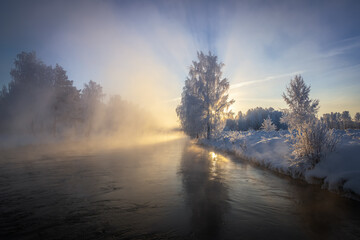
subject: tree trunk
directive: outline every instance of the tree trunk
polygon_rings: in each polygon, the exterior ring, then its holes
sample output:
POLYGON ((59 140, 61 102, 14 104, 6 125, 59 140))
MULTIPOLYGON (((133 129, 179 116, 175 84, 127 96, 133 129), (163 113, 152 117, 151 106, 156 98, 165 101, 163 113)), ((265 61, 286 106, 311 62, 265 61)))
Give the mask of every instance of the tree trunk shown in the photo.
POLYGON ((208 121, 207 126, 207 139, 210 139, 211 133, 210 123, 208 121))
POLYGON ((210 139, 211 135, 210 119, 210 110, 208 106, 207 113, 207 139, 210 139))

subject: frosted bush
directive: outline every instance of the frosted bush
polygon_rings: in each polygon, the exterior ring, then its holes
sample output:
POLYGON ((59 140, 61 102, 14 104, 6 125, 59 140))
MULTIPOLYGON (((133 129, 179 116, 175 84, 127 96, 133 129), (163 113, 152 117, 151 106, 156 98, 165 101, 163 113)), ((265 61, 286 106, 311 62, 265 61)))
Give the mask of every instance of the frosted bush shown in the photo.
POLYGON ((290 134, 293 145, 293 154, 298 161, 304 162, 307 168, 311 168, 321 160, 328 153, 334 151, 338 140, 335 134, 333 134, 333 130, 328 128, 325 124, 318 120, 312 120, 304 123, 294 131, 290 134))

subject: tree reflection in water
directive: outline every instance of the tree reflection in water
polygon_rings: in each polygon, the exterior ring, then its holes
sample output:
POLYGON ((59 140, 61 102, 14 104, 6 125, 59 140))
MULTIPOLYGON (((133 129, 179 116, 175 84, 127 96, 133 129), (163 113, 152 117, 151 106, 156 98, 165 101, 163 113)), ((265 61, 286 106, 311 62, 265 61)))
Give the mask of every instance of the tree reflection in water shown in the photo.
POLYGON ((224 213, 229 209, 228 198, 228 189, 223 180, 223 176, 224 164, 227 160, 223 157, 200 147, 194 144, 190 144, 185 146, 179 171, 182 177, 183 188, 185 193, 185 199, 187 204, 191 211, 191 234, 196 238, 201 238, 208 239, 217 238, 221 235, 224 213))

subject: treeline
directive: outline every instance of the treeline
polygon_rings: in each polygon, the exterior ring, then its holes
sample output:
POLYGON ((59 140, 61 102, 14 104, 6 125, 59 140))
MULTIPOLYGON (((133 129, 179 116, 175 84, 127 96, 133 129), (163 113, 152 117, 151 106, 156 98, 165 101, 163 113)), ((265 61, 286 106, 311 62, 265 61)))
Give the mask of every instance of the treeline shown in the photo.
POLYGON ((321 117, 321 120, 326 123, 329 128, 336 129, 359 129, 360 127, 360 112, 357 112, 354 117, 353 119, 348 111, 344 111, 341 113, 337 112, 333 113, 333 112, 325 114, 321 117))
POLYGON ((231 118, 226 120, 226 124, 224 130, 227 131, 239 131, 256 130, 260 129, 265 119, 270 118, 272 122, 276 127, 277 130, 283 129, 287 129, 287 125, 281 122, 280 120, 283 115, 283 112, 275 110, 272 107, 268 108, 257 107, 249 110, 244 114, 240 110, 236 116, 237 117, 231 118))
POLYGON ((77 89, 72 80, 69 80, 65 70, 58 63, 55 67, 47 65, 38 59, 35 52, 22 52, 16 56, 13 69, 11 69, 10 74, 12 78, 8 85, 4 85, 0 93, 0 133, 8 133, 25 134, 29 133, 35 135, 50 134, 56 136, 63 136, 72 134, 78 136, 87 136, 99 134, 124 134, 137 131, 142 131, 152 124, 149 115, 135 105, 121 99, 120 96, 109 96, 106 102, 102 86, 94 81, 90 81, 84 85, 83 89, 77 89))
MULTIPOLYGON (((275 125, 277 130, 284 129, 285 131, 288 127, 285 123, 281 122, 281 117, 285 114, 281 111, 275 110, 272 107, 268 108, 257 107, 249 110, 244 114, 240 110, 235 117, 230 118, 226 120, 225 131, 237 131, 260 130, 262 125, 266 119, 270 118, 272 123, 275 125)), ((344 111, 341 113, 337 112, 333 113, 334 112, 324 114, 320 119, 323 122, 331 129, 360 129, 360 112, 356 113, 353 119, 348 111, 344 111)))

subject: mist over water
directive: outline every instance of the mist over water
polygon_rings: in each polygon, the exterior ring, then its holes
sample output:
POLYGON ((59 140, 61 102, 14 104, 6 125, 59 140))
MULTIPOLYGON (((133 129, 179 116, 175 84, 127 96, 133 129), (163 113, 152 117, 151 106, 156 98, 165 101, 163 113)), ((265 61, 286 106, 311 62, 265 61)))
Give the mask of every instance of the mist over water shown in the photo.
POLYGON ((100 152, 89 149, 85 152, 60 151, 56 153, 42 149, 42 154, 30 155, 34 148, 30 147, 2 150, 0 156, 1 165, 0 172, 1 179, 0 186, 0 236, 4 239, 108 239, 112 238, 125 239, 255 239, 263 238, 270 239, 288 238, 295 239, 336 239, 340 238, 357 239, 360 235, 359 203, 339 196, 311 185, 286 177, 275 175, 270 171, 254 167, 243 161, 197 145, 187 139, 182 139, 145 146, 136 146, 124 149, 112 149, 100 152))
POLYGON ((75 86, 73 80, 69 80, 66 70, 58 64, 54 66, 48 65, 38 58, 35 52, 21 52, 16 57, 13 67, 10 72, 12 79, 8 84, 3 86, 0 96, 0 147, 9 147, 19 145, 53 143, 59 148, 67 144, 81 148, 83 144, 92 145, 97 148, 126 147, 141 144, 155 143, 161 141, 181 135, 175 124, 168 121, 165 115, 155 109, 157 102, 153 102, 152 108, 147 108, 124 99, 118 95, 109 95, 104 92, 101 85, 91 80, 80 89, 75 86))

